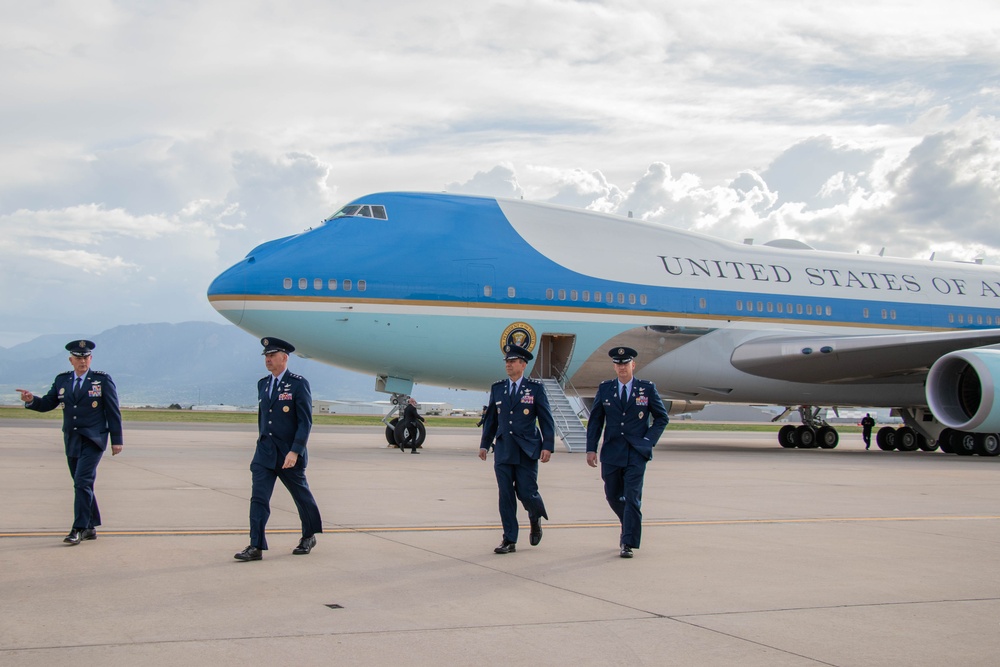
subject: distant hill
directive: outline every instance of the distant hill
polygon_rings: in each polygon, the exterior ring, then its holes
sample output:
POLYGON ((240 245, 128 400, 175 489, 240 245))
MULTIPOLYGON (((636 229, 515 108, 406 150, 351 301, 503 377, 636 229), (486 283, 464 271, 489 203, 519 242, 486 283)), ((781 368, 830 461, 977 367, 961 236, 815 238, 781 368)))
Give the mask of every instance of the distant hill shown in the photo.
MULTIPOLYGON (((133 406, 166 406, 176 403, 182 406, 220 404, 251 407, 256 404, 255 388, 257 380, 266 374, 258 341, 234 326, 208 322, 187 322, 176 324, 161 323, 119 326, 97 334, 51 334, 8 348, 0 348, 0 403, 18 403, 15 388, 25 388, 39 394, 47 391, 56 374, 70 369, 64 345, 75 337, 85 337, 97 343, 92 368, 108 372, 114 380, 123 404, 133 406)), ((309 379, 314 398, 330 400, 386 401, 388 395, 374 391, 374 377, 340 369, 293 355, 288 367, 309 379)), ((458 391, 417 384, 414 393, 418 401, 447 402, 457 407, 479 408, 486 393, 458 391)))

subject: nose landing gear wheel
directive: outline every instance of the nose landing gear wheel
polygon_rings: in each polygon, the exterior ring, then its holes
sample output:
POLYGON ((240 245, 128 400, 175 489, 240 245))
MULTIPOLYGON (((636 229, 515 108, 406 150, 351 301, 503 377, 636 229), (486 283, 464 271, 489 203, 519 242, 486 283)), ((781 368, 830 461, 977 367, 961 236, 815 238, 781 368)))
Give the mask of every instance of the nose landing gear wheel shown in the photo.
POLYGON ((395 428, 398 422, 398 418, 394 418, 389 421, 389 425, 385 428, 385 435, 388 445, 397 448, 398 444, 395 438, 395 428))
POLYGON ((418 421, 413 425, 403 422, 397 422, 395 426, 394 434, 397 445, 402 451, 408 448, 411 449, 411 453, 417 453, 417 448, 421 447, 426 437, 426 429, 423 423, 418 421))

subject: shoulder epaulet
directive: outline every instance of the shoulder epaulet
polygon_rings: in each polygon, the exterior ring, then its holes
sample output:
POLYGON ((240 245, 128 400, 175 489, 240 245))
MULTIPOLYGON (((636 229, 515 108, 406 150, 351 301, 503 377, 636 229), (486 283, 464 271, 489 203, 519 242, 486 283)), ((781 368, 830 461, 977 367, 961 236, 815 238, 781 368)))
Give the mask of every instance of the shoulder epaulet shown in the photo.
POLYGON ((504 384, 508 382, 508 380, 504 379, 503 380, 499 380, 495 382, 494 382, 492 386, 498 386, 496 385, 504 384))
POLYGON ((305 379, 303 376, 290 372, 286 372, 286 376, 300 380, 304 380, 305 379))
POLYGON ((540 385, 542 384, 540 380, 533 378, 524 378, 524 380, 530 383, 532 383, 540 385))
POLYGON ((57 379, 63 377, 67 376, 73 373, 75 371, 69 370, 71 371, 66 371, 58 374, 56 377, 57 379))
POLYGON ((90 372, 95 375, 108 376, 106 372, 98 370, 91 370, 90 372))
POLYGON ((614 379, 607 379, 609 380, 605 380, 600 383, 601 386, 608 385, 608 384, 616 382, 616 380, 614 379))

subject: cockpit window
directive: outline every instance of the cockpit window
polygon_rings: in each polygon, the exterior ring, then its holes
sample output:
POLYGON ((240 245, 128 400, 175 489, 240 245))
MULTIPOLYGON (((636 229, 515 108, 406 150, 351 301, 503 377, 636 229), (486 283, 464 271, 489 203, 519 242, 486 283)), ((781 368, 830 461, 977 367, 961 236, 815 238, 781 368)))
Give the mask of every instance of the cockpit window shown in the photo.
POLYGON ((344 217, 357 217, 387 220, 387 215, 385 206, 379 205, 349 205, 344 207, 328 218, 324 222, 344 217))

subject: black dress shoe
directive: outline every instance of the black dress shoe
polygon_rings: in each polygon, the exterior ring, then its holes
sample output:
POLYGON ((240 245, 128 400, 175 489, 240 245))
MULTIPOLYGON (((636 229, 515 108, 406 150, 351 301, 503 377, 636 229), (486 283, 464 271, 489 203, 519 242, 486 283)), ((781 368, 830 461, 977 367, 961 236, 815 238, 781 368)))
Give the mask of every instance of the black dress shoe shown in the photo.
POLYGON ((255 561, 262 560, 262 550, 253 546, 248 546, 242 551, 234 555, 234 558, 241 561, 255 561))
POLYGON ((97 536, 96 529, 91 528, 81 531, 82 540, 96 540, 97 536))
POLYGON ((316 538, 312 536, 301 538, 297 547, 293 549, 293 554, 298 555, 302 555, 309 554, 311 550, 316 544, 316 538))
POLYGON ((69 533, 64 539, 63 542, 73 546, 80 544, 83 539, 84 531, 74 528, 69 533))
POLYGON ((516 552, 516 543, 504 539, 499 546, 494 549, 494 552, 498 554, 504 554, 516 552))
POLYGON ((541 518, 531 520, 531 528, 529 538, 530 546, 537 546, 540 542, 542 538, 542 529, 540 524, 541 518))
POLYGON ((623 558, 632 558, 633 554, 632 547, 623 543, 621 546, 620 557, 623 558))

